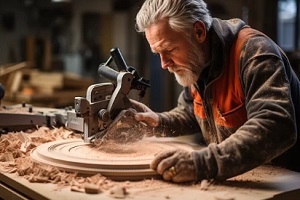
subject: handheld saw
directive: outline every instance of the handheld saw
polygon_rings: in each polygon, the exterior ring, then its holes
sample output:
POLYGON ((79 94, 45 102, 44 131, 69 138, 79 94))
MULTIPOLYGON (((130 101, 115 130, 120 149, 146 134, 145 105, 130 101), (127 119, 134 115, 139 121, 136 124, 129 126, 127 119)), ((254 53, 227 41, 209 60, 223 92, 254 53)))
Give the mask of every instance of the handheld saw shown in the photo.
POLYGON ((133 106, 127 95, 128 95, 131 90, 138 90, 140 98, 144 97, 147 88, 150 87, 149 81, 140 76, 134 67, 128 66, 127 65, 119 49, 114 47, 110 52, 111 55, 105 63, 99 65, 98 70, 98 75, 110 80, 111 82, 100 83, 89 86, 87 90, 86 97, 75 97, 75 113, 68 112, 67 127, 84 132, 83 133, 83 138, 85 143, 94 143, 96 139, 101 139, 105 138, 108 132, 111 132, 124 129, 130 129, 131 123, 132 120, 136 111, 133 106), (114 70, 109 66, 113 60, 119 71, 114 70))

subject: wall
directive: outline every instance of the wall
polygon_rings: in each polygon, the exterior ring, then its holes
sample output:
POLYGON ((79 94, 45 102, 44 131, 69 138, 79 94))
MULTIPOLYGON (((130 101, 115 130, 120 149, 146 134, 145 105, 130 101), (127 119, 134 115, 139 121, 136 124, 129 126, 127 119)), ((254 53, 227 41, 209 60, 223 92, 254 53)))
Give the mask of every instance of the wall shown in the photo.
POLYGON ((235 18, 242 18, 242 11, 243 5, 245 0, 228 0, 224 1, 214 0, 206 0, 208 7, 209 11, 210 10, 213 17, 216 17, 224 19, 235 18))
MULTIPOLYGON (((177 97, 182 88, 177 83, 174 77, 165 70, 161 70, 159 59, 153 57, 145 38, 141 35, 137 34, 134 28, 135 16, 139 8, 138 4, 125 10, 115 10, 112 4, 113 0, 72 0, 70 7, 71 18, 69 23, 65 24, 65 31, 62 38, 65 45, 62 52, 53 56, 51 61, 58 65, 60 59, 65 71, 89 76, 83 69, 82 45, 82 15, 85 13, 99 13, 101 18, 99 23, 100 31, 98 41, 102 51, 104 61, 110 56, 109 52, 112 47, 119 47, 128 65, 134 66, 140 73, 140 75, 153 82, 152 86, 146 97, 145 102, 157 111, 167 110, 173 108, 177 103, 177 97)), ((0 23, 0 42, 1 46, 0 55, 0 65, 12 62, 22 62, 25 56, 20 53, 23 47, 19 44, 27 36, 34 34, 40 37, 48 39, 52 36, 49 30, 51 30, 50 24, 42 29, 37 29, 36 24, 28 23, 37 17, 36 9, 32 6, 26 4, 25 2, 33 2, 35 6, 44 7, 50 6, 50 0, 12 0, 8 1, 4 0, 0 0, 0 17, 4 13, 15 13, 15 27, 14 31, 6 31, 0 23), (15 52, 11 56, 9 52, 15 52)), ((276 34, 276 30, 274 31, 276 5, 274 0, 228 0, 224 1, 214 0, 206 0, 213 16, 225 19, 237 17, 243 19, 253 27, 263 31, 270 35, 276 34), (265 14, 268 14, 268 18, 264 18, 265 14)), ((93 73, 97 66, 93 66, 92 71, 93 73)), ((140 3, 144 0, 139 0, 140 3)))
MULTIPOLYGON (((137 34, 134 29, 134 17, 131 11, 114 11, 112 7, 112 0, 84 0, 74 0, 69 4, 71 7, 71 18, 69 24, 65 25, 64 32, 61 36, 61 41, 64 40, 62 49, 59 55, 55 55, 52 57, 53 61, 61 59, 64 63, 66 71, 82 74, 81 64, 82 59, 80 54, 83 48, 82 37, 82 16, 86 13, 95 13, 100 14, 101 18, 99 23, 100 31, 98 42, 103 53, 103 58, 107 59, 111 48, 116 47, 120 48, 129 65, 137 65, 137 52, 136 47, 137 43, 136 40, 137 34)), ((36 20, 39 8, 47 8, 53 6, 49 0, 37 1, 32 0, 30 4, 26 5, 26 1, 12 0, 10 1, 0 0, 0 15, 1 17, 8 13, 13 15, 15 20, 14 30, 8 32, 4 27, 0 25, 0 41, 2 48, 0 55, 0 65, 15 62, 21 62, 26 59, 26 55, 21 55, 21 49, 26 48, 27 47, 21 46, 21 41, 31 35, 45 39, 51 39, 52 24, 46 24, 44 28, 38 29, 32 21, 36 20), (14 55, 9 55, 12 50, 14 55)))
MULTIPOLYGON (((25 20, 26 18, 25 8, 23 4, 20 4, 16 1, 11 0, 9 4, 8 2, 4 0, 0 0, 0 12, 2 15, 0 26, 0 42, 1 46, 0 55, 0 65, 10 63, 8 62, 13 62, 21 59, 20 53, 20 49, 18 47, 21 43, 21 39, 25 37, 25 36, 28 31, 28 27, 25 20), (3 21, 4 19, 3 15, 7 15, 5 14, 11 15, 12 13, 13 17, 14 24, 12 28, 12 30, 6 29, 3 21)), ((10 24, 12 23, 7 22, 10 24)))

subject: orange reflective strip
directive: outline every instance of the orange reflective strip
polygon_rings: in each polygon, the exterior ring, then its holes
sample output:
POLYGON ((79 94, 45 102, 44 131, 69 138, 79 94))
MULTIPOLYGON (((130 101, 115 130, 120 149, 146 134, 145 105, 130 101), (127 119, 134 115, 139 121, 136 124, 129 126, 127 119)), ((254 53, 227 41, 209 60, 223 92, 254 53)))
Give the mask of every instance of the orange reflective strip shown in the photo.
MULTIPOLYGON (((239 74, 240 62, 240 57, 244 55, 241 54, 245 43, 249 38, 255 35, 261 34, 261 33, 251 28, 244 28, 239 32, 238 36, 231 49, 230 55, 229 66, 224 66, 223 72, 221 77, 214 82, 213 87, 213 95, 214 99, 212 104, 215 123, 220 126, 223 126, 229 128, 233 128, 241 126, 247 119, 247 115, 244 104, 245 97, 241 86, 239 74)), ((201 97, 197 91, 192 85, 191 90, 194 100, 194 110, 195 114, 202 119, 206 119, 201 97)))

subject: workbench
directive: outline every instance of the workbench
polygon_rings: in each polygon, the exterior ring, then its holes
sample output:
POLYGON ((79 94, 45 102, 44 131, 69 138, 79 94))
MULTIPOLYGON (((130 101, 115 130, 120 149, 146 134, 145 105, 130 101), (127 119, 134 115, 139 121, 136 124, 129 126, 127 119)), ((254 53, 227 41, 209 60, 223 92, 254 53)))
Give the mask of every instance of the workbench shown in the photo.
MULTIPOLYGON (((177 184, 166 182, 162 180, 147 180, 132 182, 115 182, 118 184, 122 184, 126 185, 128 194, 124 199, 169 199, 174 200, 191 199, 220 200, 234 200, 238 199, 245 200, 276 199, 293 200, 300 199, 300 173, 295 172, 272 166, 265 165, 221 183, 215 183, 204 190, 201 188, 201 184, 177 184)), ((16 174, 0 173, 0 197, 4 199, 12 199, 16 200, 21 199, 49 199, 80 200, 78 199, 92 200, 96 199, 107 200, 115 199, 108 191, 98 194, 88 194, 71 191, 69 187, 61 188, 54 184, 32 183, 16 174)))

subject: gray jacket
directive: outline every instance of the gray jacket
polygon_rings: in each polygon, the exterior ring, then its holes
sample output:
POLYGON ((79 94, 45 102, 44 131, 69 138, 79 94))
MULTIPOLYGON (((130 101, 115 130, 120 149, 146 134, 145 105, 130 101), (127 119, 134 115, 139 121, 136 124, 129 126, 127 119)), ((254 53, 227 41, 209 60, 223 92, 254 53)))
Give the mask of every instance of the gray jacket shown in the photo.
MULTIPOLYGON (((226 129, 213 123, 203 123, 194 113, 194 100, 191 94, 191 87, 185 87, 178 99, 178 106, 170 111, 159 113, 161 120, 161 127, 168 136, 174 136, 198 132, 200 133, 207 147, 198 151, 192 152, 198 180, 207 179, 226 179, 238 175, 261 165, 274 159, 278 163, 300 171, 300 159, 294 158, 300 154, 300 146, 297 140, 297 128, 300 133, 300 86, 298 78, 292 69, 287 58, 281 49, 268 37, 257 36, 250 39, 245 45, 243 49, 243 56, 240 60, 239 78, 245 98, 244 107, 245 105, 247 120, 242 126, 226 129)), ((219 97, 215 96, 206 97, 207 94, 211 94, 212 87, 211 86, 221 73, 226 65, 222 64, 230 57, 230 50, 233 43, 239 30, 246 26, 244 22, 238 19, 228 20, 222 20, 214 18, 209 34, 211 34, 212 53, 211 62, 208 71, 200 76, 198 81, 195 85, 201 95, 203 102, 209 111, 211 104, 211 99, 219 97)), ((207 116, 208 120, 212 120, 213 116, 207 116)), ((238 114, 233 117, 239 117, 238 114)))

